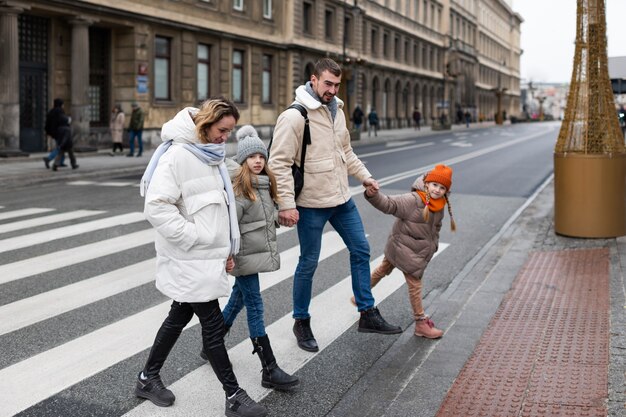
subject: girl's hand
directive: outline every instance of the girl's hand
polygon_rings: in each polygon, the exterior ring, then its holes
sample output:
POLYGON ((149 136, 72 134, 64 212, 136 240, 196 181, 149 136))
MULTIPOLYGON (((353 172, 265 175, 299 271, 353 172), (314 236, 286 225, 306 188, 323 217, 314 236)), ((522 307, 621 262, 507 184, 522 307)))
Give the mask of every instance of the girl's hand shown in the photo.
POLYGON ((234 260, 232 256, 229 256, 226 262, 226 264, 225 269, 227 273, 229 273, 234 269, 235 265, 235 264, 234 260))
POLYGON ((367 196, 370 197, 372 197, 377 194, 379 190, 378 187, 368 186, 365 191, 367 196))

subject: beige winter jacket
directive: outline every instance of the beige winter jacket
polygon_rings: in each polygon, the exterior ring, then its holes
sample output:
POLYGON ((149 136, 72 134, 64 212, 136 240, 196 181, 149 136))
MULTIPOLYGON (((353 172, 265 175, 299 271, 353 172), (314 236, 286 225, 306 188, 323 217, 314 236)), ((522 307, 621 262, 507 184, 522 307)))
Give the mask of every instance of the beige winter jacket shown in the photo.
POLYGON ((110 128, 112 140, 113 143, 122 143, 123 137, 123 132, 125 120, 125 115, 122 111, 115 114, 112 114, 110 122, 110 128))
POLYGON ((415 192, 392 196, 388 196, 379 191, 375 196, 369 197, 364 192, 366 200, 383 213, 394 215, 396 219, 384 250, 385 257, 399 270, 417 278, 421 278, 428 263, 438 248, 439 235, 445 210, 430 213, 429 220, 425 221, 422 215, 424 204, 419 195, 415 192))
MULTIPOLYGON (((299 103, 307 109, 312 143, 307 147, 304 171, 304 187, 296 202, 298 206, 313 208, 322 208, 335 207, 345 203, 351 198, 348 182, 348 174, 352 175, 362 182, 372 176, 353 151, 343 109, 343 102, 336 97, 338 108, 334 121, 328 108, 310 95, 302 85, 296 89, 296 99, 294 103, 299 103)), ((287 109, 279 116, 275 127, 273 140, 268 163, 276 176, 278 192, 280 198, 279 209, 283 210, 295 208, 294 193, 294 185, 291 167, 294 162, 299 166, 305 120, 297 109, 287 109)))

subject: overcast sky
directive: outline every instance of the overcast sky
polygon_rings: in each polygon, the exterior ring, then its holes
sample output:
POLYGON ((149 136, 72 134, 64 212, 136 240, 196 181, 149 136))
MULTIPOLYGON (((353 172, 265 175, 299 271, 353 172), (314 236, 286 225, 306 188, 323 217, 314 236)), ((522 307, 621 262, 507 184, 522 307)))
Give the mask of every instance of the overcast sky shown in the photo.
MULTIPOLYGON (((521 79, 545 82, 569 82, 571 77, 573 61, 576 24, 576 0, 513 0, 513 9, 523 17, 524 21, 521 26, 521 46, 524 52, 521 57, 521 79)), ((606 4, 608 56, 626 56, 626 0, 605 0, 606 4)))

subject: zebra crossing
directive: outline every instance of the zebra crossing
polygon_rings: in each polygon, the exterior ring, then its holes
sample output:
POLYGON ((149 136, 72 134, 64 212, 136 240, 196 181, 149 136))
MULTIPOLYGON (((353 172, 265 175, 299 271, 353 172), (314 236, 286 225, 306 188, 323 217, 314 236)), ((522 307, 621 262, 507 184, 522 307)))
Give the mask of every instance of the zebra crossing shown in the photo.
MULTIPOLYGON (((149 226, 140 212, 117 214, 99 210, 81 210, 57 213, 54 208, 0 209, 0 253, 89 234, 123 225, 146 226, 141 230, 128 232, 122 235, 47 253, 17 261, 0 264, 0 289, 27 279, 45 280, 54 278, 54 272, 64 268, 76 268, 84 274, 71 283, 9 301, 0 306, 0 351, 16 360, 8 359, 0 370, 0 393, 4 400, 0 412, 0 417, 17 415, 40 415, 40 404, 67 398, 68 392, 124 363, 143 361, 158 329, 168 312, 171 301, 160 295, 153 285, 155 262, 154 253, 133 263, 99 273, 86 273, 103 258, 152 244, 155 232, 149 226), (68 314, 80 315, 81 310, 90 307, 107 314, 105 302, 130 293, 140 288, 147 288, 155 302, 142 305, 133 312, 109 323, 91 322, 87 319, 69 340, 52 341, 41 348, 31 347, 32 355, 23 358, 15 351, 22 334, 68 314)), ((313 326, 321 351, 313 354, 297 349, 291 330, 293 322, 290 311, 267 325, 273 347, 283 369, 291 373, 296 372, 329 346, 358 320, 358 314, 348 300, 352 293, 350 276, 345 276, 313 298, 310 311, 317 321, 313 326)), ((140 402, 131 395, 137 368, 128 369, 125 377, 127 396, 111 399, 120 403, 113 414, 110 409, 100 415, 155 416, 180 415, 223 415, 224 397, 210 366, 199 366, 185 373, 170 385, 177 396, 175 406, 161 409, 148 402, 140 402)), ((258 359, 250 353, 249 340, 245 339, 228 350, 240 383, 256 401, 262 399, 270 392, 259 385, 258 359)), ((281 251, 281 270, 260 275, 261 290, 265 292, 291 279, 299 258, 299 247, 295 245, 281 251)), ((337 232, 330 231, 323 234, 320 264, 332 257, 347 251, 337 232)), ((401 273, 395 271, 373 290, 379 303, 403 285, 404 279, 401 273)), ((97 391, 95 401, 105 401, 110 393, 97 391)), ((279 228, 278 235, 295 233, 295 229, 279 228)), ((285 311, 290 309, 291 297, 284 297, 285 311)), ((198 325, 195 318, 186 329, 198 325)), ((448 245, 440 243, 440 253, 448 245)), ((372 261, 372 268, 379 262, 379 258, 372 261)), ((227 300, 219 299, 222 307, 227 300)))

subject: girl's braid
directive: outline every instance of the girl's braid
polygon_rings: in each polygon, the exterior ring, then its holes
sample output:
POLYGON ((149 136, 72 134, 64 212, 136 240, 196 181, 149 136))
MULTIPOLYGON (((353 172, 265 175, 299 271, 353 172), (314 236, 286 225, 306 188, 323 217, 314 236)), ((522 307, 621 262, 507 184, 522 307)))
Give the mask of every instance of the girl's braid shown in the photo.
POLYGON ((423 217, 425 221, 428 221, 429 220, 429 216, 430 210, 429 211, 430 195, 427 189, 426 192, 426 199, 425 206, 423 210, 423 217))
POLYGON ((453 217, 449 198, 448 198, 447 194, 443 197, 445 197, 450 217, 450 223, 451 229, 452 231, 456 231, 456 224, 453 217))

